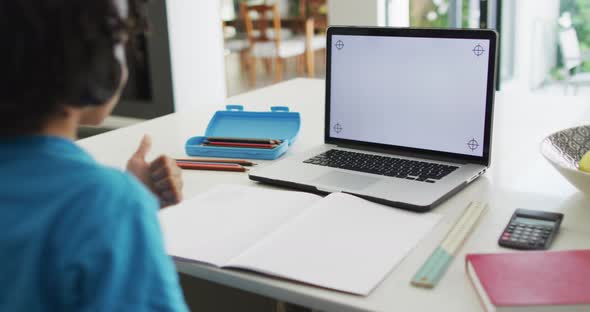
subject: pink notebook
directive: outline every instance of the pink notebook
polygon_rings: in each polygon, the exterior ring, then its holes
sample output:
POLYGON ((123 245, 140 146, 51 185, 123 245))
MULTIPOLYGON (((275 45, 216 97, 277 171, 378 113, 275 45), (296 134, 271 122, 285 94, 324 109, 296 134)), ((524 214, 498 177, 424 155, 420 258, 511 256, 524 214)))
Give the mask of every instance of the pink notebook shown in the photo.
POLYGON ((590 311, 590 250, 575 250, 573 251, 543 252, 523 252, 492 254, 471 254, 466 256, 466 266, 468 274, 481 300, 484 307, 487 311, 590 311))

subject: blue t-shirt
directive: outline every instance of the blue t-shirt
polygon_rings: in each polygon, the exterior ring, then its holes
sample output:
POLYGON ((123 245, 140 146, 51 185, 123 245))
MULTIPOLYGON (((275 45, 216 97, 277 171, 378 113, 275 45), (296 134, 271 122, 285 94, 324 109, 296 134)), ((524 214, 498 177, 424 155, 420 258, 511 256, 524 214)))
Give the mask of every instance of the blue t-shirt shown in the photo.
POLYGON ((158 204, 154 196, 133 177, 123 172, 98 165, 90 156, 69 140, 45 136, 29 136, 14 138, 0 138, 0 311, 187 311, 172 261, 165 253, 157 216, 158 204))

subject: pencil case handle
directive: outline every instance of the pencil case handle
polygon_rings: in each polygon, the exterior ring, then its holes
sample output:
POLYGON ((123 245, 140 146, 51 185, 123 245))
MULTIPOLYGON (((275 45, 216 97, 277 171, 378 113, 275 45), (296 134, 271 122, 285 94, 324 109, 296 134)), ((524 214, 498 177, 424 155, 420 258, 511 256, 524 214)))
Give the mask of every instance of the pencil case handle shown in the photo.
POLYGON ((289 112, 289 107, 285 106, 273 106, 270 108, 272 112, 289 112))
POLYGON ((244 110, 244 106, 242 105, 226 105, 226 110, 229 111, 242 111, 244 110))

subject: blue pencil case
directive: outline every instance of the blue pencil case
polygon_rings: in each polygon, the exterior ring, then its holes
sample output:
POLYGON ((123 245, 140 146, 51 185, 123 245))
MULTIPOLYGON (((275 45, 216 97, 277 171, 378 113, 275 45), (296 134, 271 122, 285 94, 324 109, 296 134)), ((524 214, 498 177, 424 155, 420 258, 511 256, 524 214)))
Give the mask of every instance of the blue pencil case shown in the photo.
POLYGON ((185 147, 188 156, 197 156, 273 160, 278 158, 286 152, 296 139, 300 129, 301 121, 299 112, 290 112, 287 106, 272 106, 269 112, 244 111, 243 105, 227 105, 225 110, 216 112, 209 123, 204 136, 196 136, 187 140, 185 147), (202 145, 207 137, 259 138, 264 139, 280 139, 282 143, 271 149, 208 146, 202 145))

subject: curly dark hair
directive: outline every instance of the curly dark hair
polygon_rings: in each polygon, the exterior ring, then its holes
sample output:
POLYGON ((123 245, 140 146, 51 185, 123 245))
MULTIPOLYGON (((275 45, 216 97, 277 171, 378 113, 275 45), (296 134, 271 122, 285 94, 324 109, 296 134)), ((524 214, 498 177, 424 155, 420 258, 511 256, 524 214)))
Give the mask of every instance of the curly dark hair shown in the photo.
POLYGON ((3 43, 0 49, 0 136, 9 136, 39 132, 51 118, 65 105, 82 107, 103 104, 111 97, 120 85, 121 67, 114 54, 114 46, 132 39, 146 30, 145 0, 94 0, 90 1, 70 0, 0 0, 0 37, 3 43), (127 2, 128 18, 122 18, 115 1, 127 2))

